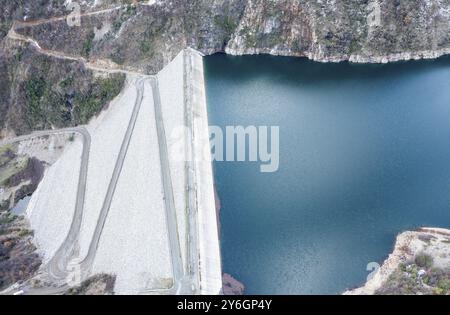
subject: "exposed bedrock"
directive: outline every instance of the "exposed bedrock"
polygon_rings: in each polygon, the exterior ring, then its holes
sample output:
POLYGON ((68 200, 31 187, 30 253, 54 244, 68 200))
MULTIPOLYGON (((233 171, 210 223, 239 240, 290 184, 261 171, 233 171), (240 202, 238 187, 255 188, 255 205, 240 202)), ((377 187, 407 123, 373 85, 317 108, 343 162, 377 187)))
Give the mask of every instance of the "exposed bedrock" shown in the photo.
POLYGON ((234 278, 230 275, 226 273, 225 273, 222 278, 223 284, 223 294, 226 295, 243 295, 244 293, 245 288, 243 284, 234 278))
POLYGON ((240 55, 265 53, 274 55, 303 56, 320 61, 387 62, 400 60, 437 57, 450 52, 450 4, 448 0, 382 0, 328 0, 318 1, 296 0, 181 0, 148 2, 148 1, 82 1, 80 26, 70 26, 64 16, 69 13, 62 0, 31 1, 15 2, 0 0, 5 9, 0 17, 1 24, 0 61, 0 130, 3 137, 38 129, 75 125, 86 122, 103 108, 123 85, 123 79, 113 79, 103 83, 78 60, 68 60, 64 57, 82 58, 88 62, 106 61, 109 66, 145 73, 156 73, 172 60, 183 48, 192 47, 206 54, 221 52, 240 55), (37 42, 42 51, 9 33, 14 20, 15 35, 37 42), (60 59, 54 56, 61 53, 60 59))

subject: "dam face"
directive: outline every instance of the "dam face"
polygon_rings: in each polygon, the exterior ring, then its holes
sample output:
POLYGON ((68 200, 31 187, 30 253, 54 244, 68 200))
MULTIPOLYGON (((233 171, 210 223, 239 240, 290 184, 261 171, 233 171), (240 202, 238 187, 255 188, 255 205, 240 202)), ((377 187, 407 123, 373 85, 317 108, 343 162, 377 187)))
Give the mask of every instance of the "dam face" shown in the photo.
MULTIPOLYGON (((73 141, 61 155, 60 159, 50 166, 27 208, 27 215, 35 232, 35 242, 43 257, 43 274, 61 286, 67 283, 74 287, 90 276, 103 273, 116 275, 114 290, 118 294, 218 294, 222 291, 221 264, 211 161, 202 155, 209 146, 208 122, 204 84, 202 54, 190 49, 184 49, 156 76, 127 74, 125 88, 99 116, 83 127, 41 132, 28 137, 41 137, 58 133, 78 133, 73 141), (54 198, 55 194, 66 198, 54 198)), ((12 141, 23 141, 19 137, 12 141)))
POLYGON ((248 162, 214 162, 215 183, 221 203, 220 223, 223 270, 243 283, 248 294, 335 294, 364 283, 371 270, 366 269, 374 263, 381 263, 391 251, 397 233, 423 226, 450 227, 450 89, 450 57, 429 61, 405 62, 385 65, 322 64, 299 59, 263 56, 236 57, 215 55, 206 58, 205 69, 207 100, 210 124, 224 129, 228 126, 279 126, 279 170, 272 173, 262 173, 258 163, 248 162))

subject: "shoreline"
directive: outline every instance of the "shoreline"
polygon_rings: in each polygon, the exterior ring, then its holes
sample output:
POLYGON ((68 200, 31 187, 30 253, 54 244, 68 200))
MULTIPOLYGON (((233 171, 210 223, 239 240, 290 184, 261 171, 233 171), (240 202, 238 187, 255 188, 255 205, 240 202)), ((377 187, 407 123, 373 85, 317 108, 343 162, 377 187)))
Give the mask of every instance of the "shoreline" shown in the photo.
POLYGON ((222 291, 222 272, 216 204, 214 188, 214 180, 212 164, 210 160, 203 158, 205 145, 209 145, 209 124, 206 99, 206 91, 204 73, 203 54, 193 49, 185 49, 184 51, 189 65, 188 74, 190 81, 186 99, 192 111, 192 130, 197 133, 192 139, 192 149, 194 153, 193 173, 196 180, 196 197, 197 213, 196 217, 198 238, 198 257, 200 288, 200 294, 220 294, 222 291))
MULTIPOLYGON (((381 266, 366 283, 360 287, 353 289, 347 290, 341 294, 344 295, 372 295, 377 293, 389 279, 392 274, 398 269, 401 264, 405 264, 415 259, 414 258, 428 247, 422 244, 424 239, 436 238, 437 241, 446 243, 450 241, 450 230, 448 229, 435 227, 423 227, 412 231, 407 231, 399 233, 396 238, 392 252, 388 256, 384 261, 381 266)), ((432 258, 437 258, 438 253, 430 254, 432 258)))
POLYGON ((346 55, 324 56, 319 54, 310 52, 300 53, 294 53, 290 51, 284 51, 264 49, 253 49, 241 51, 227 47, 226 49, 218 51, 209 51, 204 54, 207 55, 213 55, 219 53, 221 53, 232 56, 243 56, 266 55, 277 57, 282 57, 305 58, 311 61, 321 63, 333 63, 348 62, 354 64, 385 64, 406 61, 433 60, 450 55, 450 47, 436 50, 428 50, 412 52, 412 51, 401 52, 393 54, 383 55, 380 56, 356 54, 346 55))
MULTIPOLYGON (((228 273, 222 270, 222 291, 223 295, 244 295, 245 291, 245 286, 242 282, 238 280, 228 273)), ((217 189, 216 185, 214 183, 214 191, 216 211, 218 231, 219 237, 219 248, 220 246, 220 232, 221 228, 220 221, 221 201, 217 189)))

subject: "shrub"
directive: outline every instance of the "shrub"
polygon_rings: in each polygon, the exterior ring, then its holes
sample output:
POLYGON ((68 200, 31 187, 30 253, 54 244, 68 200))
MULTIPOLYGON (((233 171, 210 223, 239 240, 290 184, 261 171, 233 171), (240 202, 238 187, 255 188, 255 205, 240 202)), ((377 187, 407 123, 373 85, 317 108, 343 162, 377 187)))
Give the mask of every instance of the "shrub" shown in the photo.
POLYGON ((100 78, 95 82, 87 93, 83 95, 77 95, 74 100, 75 106, 75 115, 77 124, 85 124, 95 115, 100 112, 107 103, 120 93, 123 87, 125 80, 125 75, 115 75, 107 78, 100 78))
POLYGON ((0 215, 0 224, 7 224, 12 223, 15 219, 16 221, 17 216, 13 215, 9 213, 5 213, 5 214, 0 215))
POLYGON ((42 111, 40 107, 40 101, 43 95, 46 88, 46 83, 44 79, 40 77, 33 77, 25 83, 25 93, 27 101, 27 108, 32 118, 33 117, 40 116, 42 115, 42 111))
POLYGON ((150 43, 146 41, 145 42, 141 42, 140 47, 141 52, 145 54, 149 52, 150 52, 151 48, 152 48, 150 43))
POLYGON ((95 37, 95 33, 93 31, 89 33, 88 37, 84 43, 83 46, 82 51, 81 53, 83 57, 88 58, 92 49, 93 43, 93 41, 95 37))
POLYGON ((440 279, 437 285, 439 289, 441 289, 444 294, 447 294, 450 290, 450 279, 442 278, 444 279, 440 279))
POLYGON ((4 200, 0 202, 0 211, 4 211, 9 210, 10 202, 9 200, 4 200))
POLYGON ((428 269, 432 267, 433 265, 433 259, 431 256, 424 253, 419 253, 415 258, 415 262, 419 267, 428 269))

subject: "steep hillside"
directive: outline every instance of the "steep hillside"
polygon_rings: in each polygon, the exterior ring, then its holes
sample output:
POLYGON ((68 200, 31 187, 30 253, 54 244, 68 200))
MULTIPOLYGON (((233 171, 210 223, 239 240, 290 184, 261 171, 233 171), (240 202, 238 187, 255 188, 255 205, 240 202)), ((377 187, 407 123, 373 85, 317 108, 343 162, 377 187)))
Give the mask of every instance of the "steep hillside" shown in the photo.
POLYGON ((0 90, 0 127, 20 133, 53 125, 70 125, 84 122, 104 106, 109 97, 98 104, 83 119, 68 117, 67 110, 59 108, 62 102, 71 103, 70 99, 91 88, 95 81, 93 73, 82 68, 84 62, 106 61, 109 66, 144 73, 155 73, 175 57, 180 50, 189 46, 205 53, 226 52, 230 54, 252 54, 265 53, 277 55, 303 56, 320 61, 384 62, 422 58, 434 58, 450 52, 450 0, 386 0, 382 1, 356 0, 277 0, 173 0, 143 1, 121 0, 97 1, 91 0, 82 2, 79 24, 68 23, 65 17, 69 12, 64 0, 20 1, 0 0, 5 9, 1 18, 0 75, 3 81, 0 90), (32 113, 33 124, 24 112, 33 106, 33 98, 27 98, 27 82, 47 76, 46 68, 50 69, 49 91, 57 94, 46 106, 57 109, 57 115, 44 122, 32 113), (76 58, 78 62, 55 58, 55 54, 76 58), (55 87, 65 80, 65 92, 55 87), (23 57, 17 58, 18 50, 24 50, 23 57), (39 56, 48 51, 52 52, 53 56, 39 56), (23 39, 33 43, 30 47, 24 44, 23 39), (69 90, 71 97, 64 96, 69 90))

